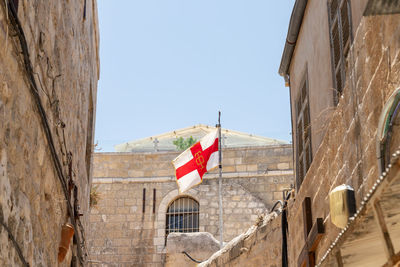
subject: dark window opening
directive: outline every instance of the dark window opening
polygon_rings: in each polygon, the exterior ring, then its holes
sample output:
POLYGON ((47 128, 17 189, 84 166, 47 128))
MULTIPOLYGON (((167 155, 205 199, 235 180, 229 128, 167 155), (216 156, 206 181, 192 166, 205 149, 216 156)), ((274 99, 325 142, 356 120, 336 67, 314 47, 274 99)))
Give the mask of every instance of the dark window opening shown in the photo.
POLYGON ((154 187, 153 192, 153 215, 155 213, 156 205, 156 190, 154 187))
POLYGON ((87 2, 88 1, 84 0, 83 13, 83 18, 85 21, 86 17, 86 12, 87 2))
POLYGON ((143 205, 142 208, 142 212, 145 213, 145 209, 146 195, 146 188, 143 188, 143 203, 142 201, 143 205))

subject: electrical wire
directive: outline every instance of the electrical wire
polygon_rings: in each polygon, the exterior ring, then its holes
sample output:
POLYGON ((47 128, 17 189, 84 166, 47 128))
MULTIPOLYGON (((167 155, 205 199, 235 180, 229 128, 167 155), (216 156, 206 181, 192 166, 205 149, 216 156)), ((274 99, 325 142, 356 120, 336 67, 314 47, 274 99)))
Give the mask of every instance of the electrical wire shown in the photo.
POLYGON ((203 262, 201 261, 199 261, 190 256, 186 251, 182 251, 182 253, 188 257, 188 258, 194 262, 199 263, 203 262))
POLYGON ((0 214, 0 223, 7 232, 8 234, 9 239, 11 240, 23 265, 23 266, 28 267, 29 267, 29 265, 24 257, 21 249, 15 238, 12 233, 8 226, 5 224, 4 219, 2 214, 0 214))
POLYGON ((272 213, 278 205, 279 203, 283 209, 283 207, 284 205, 282 201, 281 200, 277 200, 279 201, 276 201, 270 211, 270 213, 272 213))

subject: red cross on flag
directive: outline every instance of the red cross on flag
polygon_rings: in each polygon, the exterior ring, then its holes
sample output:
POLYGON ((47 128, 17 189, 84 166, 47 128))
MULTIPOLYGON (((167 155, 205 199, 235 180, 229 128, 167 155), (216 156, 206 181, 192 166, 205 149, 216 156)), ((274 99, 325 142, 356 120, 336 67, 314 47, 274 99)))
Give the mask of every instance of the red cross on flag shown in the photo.
POLYGON ((216 130, 210 133, 205 136, 198 142, 191 147, 186 150, 177 157, 172 162, 175 168, 177 181, 179 188, 180 194, 188 190, 194 186, 200 184, 202 181, 203 174, 219 165, 218 144, 218 127, 216 130))

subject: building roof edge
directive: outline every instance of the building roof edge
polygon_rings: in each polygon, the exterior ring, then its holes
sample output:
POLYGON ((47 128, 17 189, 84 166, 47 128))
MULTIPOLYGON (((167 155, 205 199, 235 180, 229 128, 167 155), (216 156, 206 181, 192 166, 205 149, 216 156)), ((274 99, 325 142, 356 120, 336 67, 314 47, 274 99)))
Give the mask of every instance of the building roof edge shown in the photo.
MULTIPOLYGON (((290 65, 300 29, 302 23, 305 10, 308 0, 296 0, 292 12, 289 24, 288 31, 284 48, 279 69, 278 73, 284 77, 288 74, 289 67, 290 65)), ((286 82, 286 77, 285 80, 286 82)))

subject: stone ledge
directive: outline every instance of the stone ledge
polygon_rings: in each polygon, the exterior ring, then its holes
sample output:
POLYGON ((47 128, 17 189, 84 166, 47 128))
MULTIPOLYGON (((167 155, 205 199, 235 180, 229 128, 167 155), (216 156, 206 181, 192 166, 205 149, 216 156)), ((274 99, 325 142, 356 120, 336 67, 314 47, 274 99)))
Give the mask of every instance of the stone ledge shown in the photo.
MULTIPOLYGON (((163 176, 161 177, 135 177, 121 178, 109 177, 93 178, 93 183, 101 184, 118 183, 142 183, 167 182, 171 182, 177 180, 172 176, 163 176)), ((222 176, 224 178, 247 178, 245 177, 251 178, 264 177, 279 176, 292 175, 294 174, 292 170, 278 170, 276 171, 270 171, 264 174, 260 174, 257 172, 245 172, 223 173, 222 176)), ((220 174, 208 174, 204 176, 204 179, 218 179, 220 174)))

